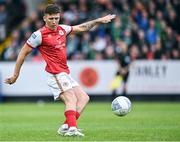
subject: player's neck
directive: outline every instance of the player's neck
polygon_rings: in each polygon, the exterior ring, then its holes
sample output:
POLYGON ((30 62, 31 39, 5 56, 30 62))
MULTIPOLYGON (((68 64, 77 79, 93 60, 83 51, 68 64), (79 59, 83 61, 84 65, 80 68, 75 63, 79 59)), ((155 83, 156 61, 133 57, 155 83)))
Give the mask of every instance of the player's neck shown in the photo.
POLYGON ((57 28, 57 26, 55 27, 48 26, 47 24, 45 25, 48 29, 52 30, 56 30, 57 28))

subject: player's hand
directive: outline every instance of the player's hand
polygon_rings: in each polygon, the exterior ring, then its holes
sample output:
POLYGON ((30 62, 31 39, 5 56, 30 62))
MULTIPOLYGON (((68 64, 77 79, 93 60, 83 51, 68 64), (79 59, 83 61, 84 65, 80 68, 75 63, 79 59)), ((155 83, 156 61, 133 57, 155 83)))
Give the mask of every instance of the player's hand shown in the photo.
POLYGON ((110 20, 112 20, 117 16, 114 14, 109 14, 109 15, 99 18, 98 17, 98 22, 103 23, 108 23, 112 21, 110 20))
POLYGON ((12 77, 5 79, 4 83, 8 84, 12 85, 11 84, 15 83, 18 77, 19 76, 12 76, 12 77))

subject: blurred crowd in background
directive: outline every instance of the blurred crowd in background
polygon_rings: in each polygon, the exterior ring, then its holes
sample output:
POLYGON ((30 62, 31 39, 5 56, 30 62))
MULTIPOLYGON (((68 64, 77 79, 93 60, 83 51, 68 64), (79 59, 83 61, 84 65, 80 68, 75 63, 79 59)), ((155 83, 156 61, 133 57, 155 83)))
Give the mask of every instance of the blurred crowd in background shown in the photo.
MULTIPOLYGON (((66 0, 46 1, 42 1, 32 13, 28 14, 27 2, 26 4, 24 0, 0 0, 0 61, 15 61, 22 46, 33 32, 40 28, 44 25, 43 18, 43 10, 45 6, 48 3, 54 2, 60 6, 61 10, 61 19, 60 24, 75 25, 109 14, 117 14, 116 19, 112 22, 108 24, 99 26, 94 28, 89 32, 81 34, 68 36, 67 41, 67 56, 69 60, 101 60, 116 59, 121 54, 127 55, 131 61, 138 59, 143 59, 152 60, 159 59, 163 60, 176 59, 180 59, 180 0, 66 0)), ((28 58, 28 60, 35 61, 40 61, 43 59, 36 48, 28 58)))

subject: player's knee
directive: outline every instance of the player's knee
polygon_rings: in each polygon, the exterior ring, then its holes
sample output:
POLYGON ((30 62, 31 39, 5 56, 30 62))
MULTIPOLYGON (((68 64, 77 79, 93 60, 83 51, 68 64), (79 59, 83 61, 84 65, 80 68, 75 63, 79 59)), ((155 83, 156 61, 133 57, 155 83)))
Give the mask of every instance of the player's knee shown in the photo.
POLYGON ((64 102, 66 105, 69 104, 76 104, 77 103, 77 99, 75 94, 71 91, 69 91, 63 94, 64 98, 64 102))

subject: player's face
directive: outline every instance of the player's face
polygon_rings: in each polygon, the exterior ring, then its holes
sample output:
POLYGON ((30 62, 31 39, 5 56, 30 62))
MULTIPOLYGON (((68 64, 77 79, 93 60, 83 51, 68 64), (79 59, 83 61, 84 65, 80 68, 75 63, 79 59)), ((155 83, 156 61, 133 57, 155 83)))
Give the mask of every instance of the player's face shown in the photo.
POLYGON ((52 29, 56 29, 57 25, 58 26, 60 18, 60 13, 56 13, 58 14, 47 14, 44 16, 44 20, 46 24, 46 26, 52 29))

